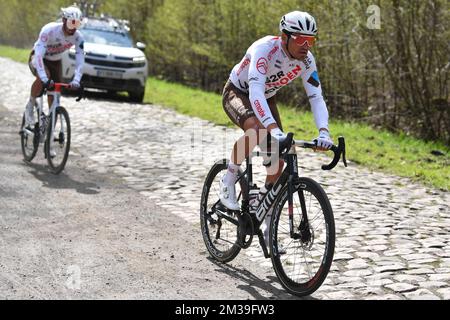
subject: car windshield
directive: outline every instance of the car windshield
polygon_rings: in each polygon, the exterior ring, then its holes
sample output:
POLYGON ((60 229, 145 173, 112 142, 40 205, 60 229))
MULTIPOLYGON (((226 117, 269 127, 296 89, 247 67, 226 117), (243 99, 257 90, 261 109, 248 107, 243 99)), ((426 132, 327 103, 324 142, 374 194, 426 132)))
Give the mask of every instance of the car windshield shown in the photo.
POLYGON ((133 42, 130 36, 126 33, 113 32, 111 31, 94 29, 84 28, 80 30, 83 35, 85 42, 91 43, 108 45, 124 47, 133 47, 133 42))

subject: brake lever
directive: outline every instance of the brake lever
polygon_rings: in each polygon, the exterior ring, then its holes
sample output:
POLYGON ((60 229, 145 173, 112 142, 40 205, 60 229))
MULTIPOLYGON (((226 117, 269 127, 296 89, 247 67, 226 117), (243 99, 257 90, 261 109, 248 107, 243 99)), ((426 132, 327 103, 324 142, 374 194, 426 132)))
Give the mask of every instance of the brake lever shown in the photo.
POLYGON ((338 146, 333 145, 330 150, 334 152, 334 156, 332 161, 327 165, 322 165, 322 170, 330 170, 334 168, 340 160, 342 154, 344 165, 347 168, 347 164, 345 154, 346 149, 345 146, 345 141, 344 137, 340 136, 338 139, 338 146))

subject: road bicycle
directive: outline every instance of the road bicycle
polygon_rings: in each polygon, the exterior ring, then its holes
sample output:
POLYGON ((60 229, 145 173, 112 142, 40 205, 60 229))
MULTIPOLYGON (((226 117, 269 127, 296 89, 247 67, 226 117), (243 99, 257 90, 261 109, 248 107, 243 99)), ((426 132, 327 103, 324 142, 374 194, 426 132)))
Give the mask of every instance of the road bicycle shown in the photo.
MULTIPOLYGON (((253 152, 246 160, 245 170, 240 169, 236 183, 236 190, 241 209, 235 212, 224 207, 219 200, 219 181, 228 168, 228 161, 224 159, 215 163, 210 170, 204 183, 201 199, 200 214, 202 235, 208 252, 215 260, 225 263, 234 259, 242 249, 246 249, 251 245, 254 235, 257 235, 265 258, 270 258, 276 274, 283 287, 293 295, 301 296, 310 295, 320 287, 329 272, 333 259, 335 243, 335 229, 333 211, 327 195, 320 184, 309 178, 299 176, 295 146, 306 148, 317 149, 316 141, 293 141, 293 134, 289 133, 279 148, 280 159, 284 160, 286 165, 280 177, 255 208, 249 205, 249 196, 251 190, 257 188, 253 181, 252 157, 259 156, 260 152, 253 152), (269 248, 265 245, 262 224, 267 214, 271 215, 269 228, 269 248)), ((334 156, 330 164, 321 166, 323 170, 332 170, 342 157, 345 166, 347 166, 345 154, 345 137, 339 137, 337 146, 333 145, 330 150, 334 152, 334 156)))
MULTIPOLYGON (((61 92, 62 88, 66 88, 70 89, 70 85, 63 83, 55 83, 53 90, 48 90, 36 100, 35 108, 37 120, 33 128, 29 127, 25 127, 25 114, 23 115, 21 129, 20 131, 22 152, 26 162, 31 162, 34 158, 37 152, 40 143, 44 143, 44 154, 52 173, 58 174, 64 169, 69 155, 71 139, 71 128, 69 115, 67 111, 60 103, 61 92), (49 109, 48 115, 45 114, 43 108, 44 107, 43 96, 45 93, 54 97, 52 104, 49 109)), ((82 99, 84 90, 80 87, 79 94, 76 100, 78 102, 82 99)))

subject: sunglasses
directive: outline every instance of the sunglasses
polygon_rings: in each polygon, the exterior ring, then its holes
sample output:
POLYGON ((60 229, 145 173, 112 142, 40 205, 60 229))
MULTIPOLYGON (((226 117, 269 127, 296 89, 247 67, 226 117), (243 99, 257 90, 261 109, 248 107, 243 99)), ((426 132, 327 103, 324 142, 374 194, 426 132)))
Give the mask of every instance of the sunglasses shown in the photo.
POLYGON ((316 41, 316 37, 314 36, 300 35, 296 35, 292 34, 291 37, 291 38, 294 42, 296 45, 301 46, 305 45, 305 43, 310 47, 314 46, 314 45, 316 41))
POLYGON ((81 21, 77 19, 68 19, 67 22, 67 27, 69 30, 78 29, 79 29, 81 25, 81 21))

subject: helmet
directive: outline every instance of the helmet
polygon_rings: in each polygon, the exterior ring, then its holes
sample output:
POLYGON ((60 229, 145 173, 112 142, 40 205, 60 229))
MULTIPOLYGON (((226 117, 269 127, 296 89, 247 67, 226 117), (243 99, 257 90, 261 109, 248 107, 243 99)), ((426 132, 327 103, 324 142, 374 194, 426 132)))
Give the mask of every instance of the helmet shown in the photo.
POLYGON ((70 30, 77 29, 81 26, 82 18, 82 13, 80 9, 75 6, 71 6, 66 8, 61 8, 61 14, 63 19, 64 17, 67 21, 66 24, 68 29, 70 30))
POLYGON ((279 25, 280 31, 288 34, 293 33, 303 33, 301 34, 316 36, 317 34, 317 25, 314 18, 310 14, 306 12, 297 11, 293 11, 283 16, 281 20, 279 25))

